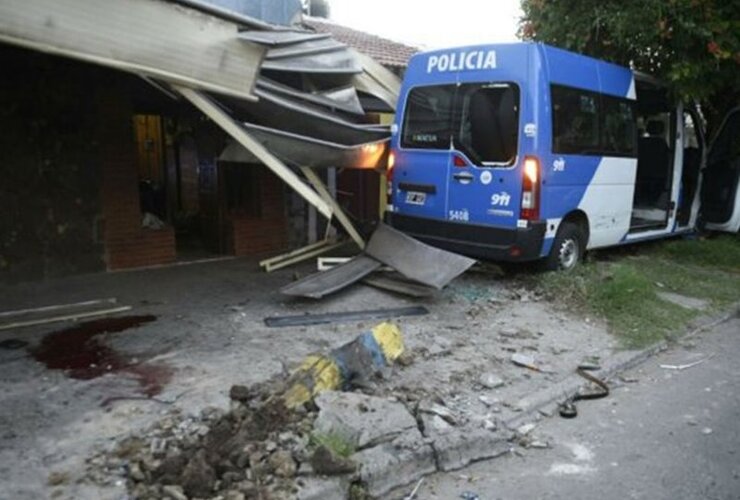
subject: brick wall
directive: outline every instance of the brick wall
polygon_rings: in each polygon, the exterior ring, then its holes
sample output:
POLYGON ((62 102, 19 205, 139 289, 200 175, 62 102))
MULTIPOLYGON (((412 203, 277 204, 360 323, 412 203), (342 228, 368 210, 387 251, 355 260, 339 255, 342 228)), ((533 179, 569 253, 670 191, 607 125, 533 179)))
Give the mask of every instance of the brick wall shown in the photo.
POLYGON ((101 197, 104 227, 105 259, 109 270, 140 267, 172 263, 176 258, 175 234, 171 228, 157 230, 141 228, 141 215, 132 116, 132 110, 130 100, 114 77, 102 83, 97 94, 99 148, 102 177, 101 197))
POLYGON ((284 186, 281 180, 262 166, 249 166, 241 167, 261 169, 258 176, 260 203, 260 213, 256 215, 233 213, 229 214, 228 219, 231 231, 231 249, 234 255, 241 256, 246 256, 278 252, 284 250, 287 246, 288 237, 287 232, 287 221, 285 210, 284 186))
POLYGON ((0 283, 47 279, 68 275, 104 270, 103 246, 97 231, 101 208, 99 197, 100 176, 97 145, 95 139, 95 111, 90 82, 94 82, 98 73, 92 66, 0 44, 0 63, 3 69, 0 78, 0 207, 0 283))

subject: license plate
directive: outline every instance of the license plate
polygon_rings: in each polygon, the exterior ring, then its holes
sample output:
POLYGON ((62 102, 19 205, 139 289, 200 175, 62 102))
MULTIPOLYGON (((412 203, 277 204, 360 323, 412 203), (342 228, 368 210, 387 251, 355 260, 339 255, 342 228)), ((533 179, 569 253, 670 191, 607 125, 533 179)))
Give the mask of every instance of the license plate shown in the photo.
POLYGON ((420 192, 406 192, 406 203, 414 205, 424 205, 426 200, 426 193, 420 192))

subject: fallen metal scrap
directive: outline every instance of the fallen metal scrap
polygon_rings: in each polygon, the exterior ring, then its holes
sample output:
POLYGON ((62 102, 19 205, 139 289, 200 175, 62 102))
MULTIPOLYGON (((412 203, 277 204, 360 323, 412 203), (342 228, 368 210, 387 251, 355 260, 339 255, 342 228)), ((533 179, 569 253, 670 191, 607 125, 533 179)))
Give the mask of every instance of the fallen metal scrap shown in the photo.
POLYGON ((287 295, 314 298, 320 298, 340 290, 361 280, 380 268, 384 264, 394 269, 409 281, 395 279, 391 277, 373 277, 369 279, 371 285, 415 296, 426 296, 433 290, 439 290, 474 264, 475 260, 429 246, 381 223, 368 242, 365 252, 345 263, 326 271, 314 274, 283 287, 280 292, 287 295))
POLYGON ((382 266, 380 262, 361 254, 348 262, 326 271, 310 275, 284 287, 280 290, 284 295, 298 296, 319 299, 327 295, 342 289, 360 280, 382 266))
POLYGON ((473 265, 476 261, 467 257, 427 245, 385 224, 380 224, 370 239, 365 250, 366 254, 396 270, 409 279, 438 289, 442 288, 473 265))
POLYGON ((264 318, 265 324, 269 327, 283 327, 316 325, 376 319, 388 319, 396 317, 425 315, 429 313, 428 309, 422 306, 412 306, 410 307, 379 309, 359 311, 353 311, 337 313, 310 314, 264 318))

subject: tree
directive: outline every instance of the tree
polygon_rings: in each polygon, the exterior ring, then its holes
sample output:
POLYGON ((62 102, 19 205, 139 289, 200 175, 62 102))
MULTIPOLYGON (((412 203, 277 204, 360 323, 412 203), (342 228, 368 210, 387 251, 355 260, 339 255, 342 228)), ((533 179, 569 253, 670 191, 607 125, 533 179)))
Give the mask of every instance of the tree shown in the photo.
POLYGON ((670 82, 680 96, 697 100, 701 105, 710 130, 716 128, 727 110, 740 103, 740 0, 599 0, 522 0, 523 17, 520 22, 519 35, 526 40, 542 41, 559 47, 610 61, 652 74, 670 82))
POLYGON ((314 17, 330 18, 331 9, 328 0, 303 0, 303 12, 314 17))

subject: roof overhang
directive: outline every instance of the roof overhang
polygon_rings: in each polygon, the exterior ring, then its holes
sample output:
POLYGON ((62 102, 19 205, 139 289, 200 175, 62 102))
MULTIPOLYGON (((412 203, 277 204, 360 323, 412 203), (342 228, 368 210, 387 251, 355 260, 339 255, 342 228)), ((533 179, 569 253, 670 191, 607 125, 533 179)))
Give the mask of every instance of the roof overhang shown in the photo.
POLYGON ((240 23, 214 16, 199 10, 161 0, 30 0, 19 2, 15 0, 0 0, 0 41, 48 53, 80 60, 152 77, 172 83, 251 100, 257 99, 252 92, 266 48, 239 38, 240 23))

